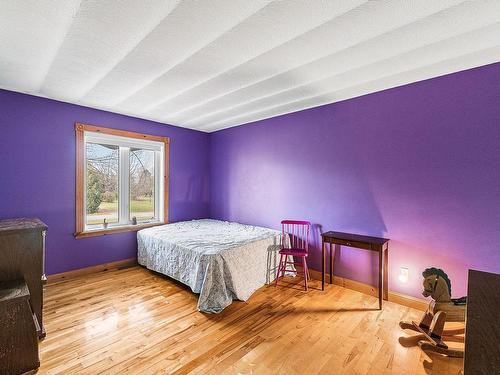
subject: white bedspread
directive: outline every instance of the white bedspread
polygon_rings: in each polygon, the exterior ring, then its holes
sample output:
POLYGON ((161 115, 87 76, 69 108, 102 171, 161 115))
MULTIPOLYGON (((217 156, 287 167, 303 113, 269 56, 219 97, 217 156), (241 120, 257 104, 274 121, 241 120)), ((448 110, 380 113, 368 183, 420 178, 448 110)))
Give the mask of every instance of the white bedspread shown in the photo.
POLYGON ((281 232, 271 229, 229 222, 206 219, 201 219, 158 226, 141 230, 137 233, 138 245, 138 263, 150 269, 173 278, 189 286, 195 293, 199 293, 198 310, 205 312, 217 313, 221 311, 236 299, 245 301, 261 286, 274 280, 279 260, 278 254, 281 232))

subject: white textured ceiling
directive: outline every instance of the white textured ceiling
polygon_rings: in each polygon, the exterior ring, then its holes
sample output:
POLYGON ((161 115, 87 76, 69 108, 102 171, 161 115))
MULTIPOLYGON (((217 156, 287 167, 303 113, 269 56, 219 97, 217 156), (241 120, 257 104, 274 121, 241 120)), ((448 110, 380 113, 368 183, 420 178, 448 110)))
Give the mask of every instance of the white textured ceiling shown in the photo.
POLYGON ((357 96, 469 68, 500 61, 500 0, 134 0, 0 0, 0 87, 208 132, 357 96))

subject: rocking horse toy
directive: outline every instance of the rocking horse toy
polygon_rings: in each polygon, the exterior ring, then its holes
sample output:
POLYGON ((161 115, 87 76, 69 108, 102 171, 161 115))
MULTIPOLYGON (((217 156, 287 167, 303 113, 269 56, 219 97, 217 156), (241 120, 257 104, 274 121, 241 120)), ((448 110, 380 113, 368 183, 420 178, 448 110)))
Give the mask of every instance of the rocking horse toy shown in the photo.
POLYGON ((401 337, 399 341, 404 345, 410 342, 417 342, 422 350, 434 352, 452 357, 463 357, 463 349, 450 349, 444 340, 451 341, 463 342, 464 338, 465 328, 449 329, 444 328, 445 322, 465 322, 465 311, 466 297, 455 299, 451 299, 451 282, 447 275, 443 270, 435 268, 427 268, 422 274, 424 278, 423 283, 424 289, 422 293, 425 297, 431 296, 434 299, 430 303, 420 323, 401 321, 399 324, 402 329, 409 329, 417 332, 420 334, 407 338, 401 337))

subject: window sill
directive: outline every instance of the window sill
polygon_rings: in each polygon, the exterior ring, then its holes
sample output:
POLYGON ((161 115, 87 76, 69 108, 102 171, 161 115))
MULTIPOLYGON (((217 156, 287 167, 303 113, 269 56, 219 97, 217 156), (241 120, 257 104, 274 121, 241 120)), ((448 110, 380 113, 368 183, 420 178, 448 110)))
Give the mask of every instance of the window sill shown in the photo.
POLYGON ((85 231, 76 233, 74 235, 76 239, 91 237, 108 235, 118 233, 128 232, 133 231, 137 231, 145 228, 157 226, 167 224, 164 222, 156 222, 154 223, 140 224, 123 226, 105 229, 101 229, 85 231))

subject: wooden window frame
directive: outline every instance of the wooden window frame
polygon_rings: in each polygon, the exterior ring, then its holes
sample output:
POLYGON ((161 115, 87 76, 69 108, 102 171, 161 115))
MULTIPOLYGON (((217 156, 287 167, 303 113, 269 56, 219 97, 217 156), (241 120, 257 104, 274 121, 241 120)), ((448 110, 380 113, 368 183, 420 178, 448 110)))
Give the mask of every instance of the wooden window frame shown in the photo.
POLYGON ((169 151, 170 137, 157 136, 103 127, 76 122, 75 124, 76 142, 76 230, 74 234, 75 238, 82 238, 106 235, 124 232, 135 231, 149 227, 166 224, 168 223, 169 205, 169 151), (163 193, 163 221, 155 223, 151 223, 123 226, 106 229, 101 229, 89 231, 85 231, 85 163, 85 138, 84 136, 85 132, 92 132, 150 141, 161 142, 164 144, 163 193))

